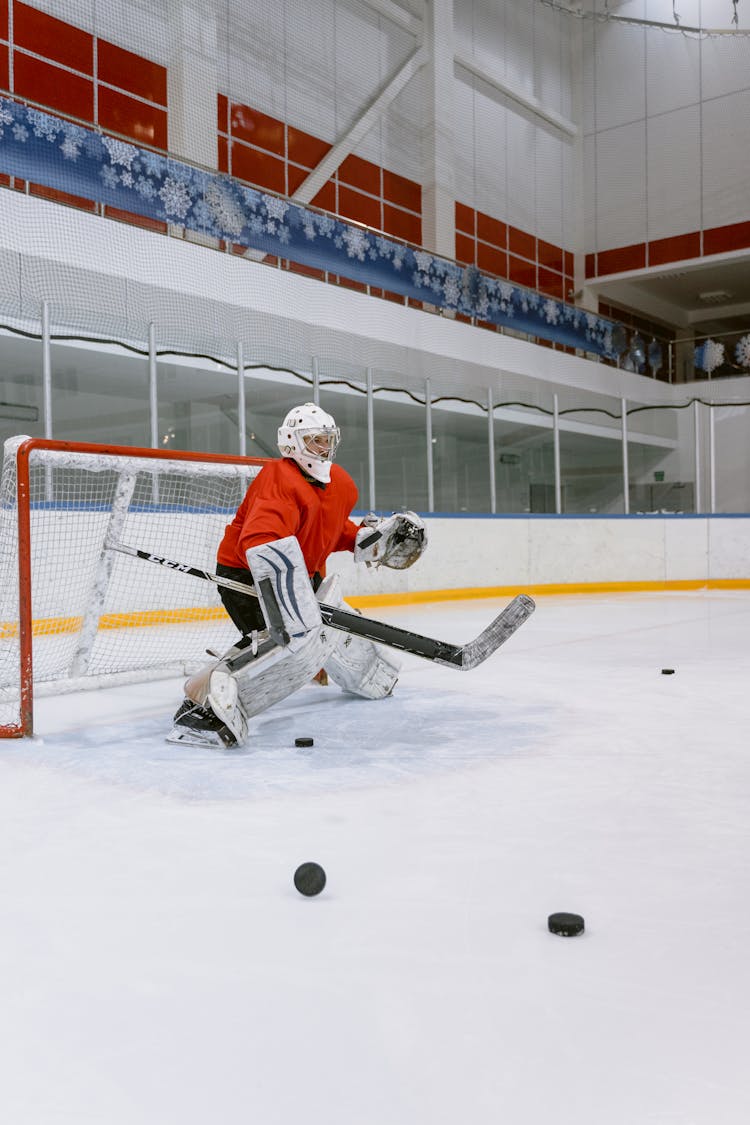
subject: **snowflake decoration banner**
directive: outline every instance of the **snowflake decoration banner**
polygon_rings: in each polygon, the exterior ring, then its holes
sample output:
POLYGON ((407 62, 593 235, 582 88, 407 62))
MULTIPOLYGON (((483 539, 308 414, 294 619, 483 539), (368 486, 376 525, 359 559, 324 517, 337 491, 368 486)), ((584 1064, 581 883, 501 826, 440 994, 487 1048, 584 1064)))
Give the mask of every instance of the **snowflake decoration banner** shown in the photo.
POLYGON ((615 360, 616 322, 481 272, 476 267, 460 265, 242 183, 222 173, 212 173, 0 97, 0 172, 139 216, 197 232, 467 316, 615 360))

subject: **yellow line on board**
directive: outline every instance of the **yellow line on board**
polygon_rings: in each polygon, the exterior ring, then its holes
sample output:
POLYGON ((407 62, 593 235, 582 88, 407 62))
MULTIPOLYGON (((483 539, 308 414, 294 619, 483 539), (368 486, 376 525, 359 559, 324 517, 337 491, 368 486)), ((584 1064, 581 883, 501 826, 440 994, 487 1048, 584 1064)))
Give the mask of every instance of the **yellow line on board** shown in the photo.
MULTIPOLYGON (((535 595, 621 593, 650 591, 657 592, 709 589, 750 589, 750 579, 697 579, 689 580, 587 583, 538 584, 460 588, 371 595, 354 595, 346 597, 347 604, 354 608, 382 607, 487 598, 512 597, 520 593, 535 595)), ((224 620, 228 617, 223 607, 184 607, 176 609, 164 609, 103 615, 99 620, 99 628, 108 630, 224 620)), ((33 637, 77 633, 83 626, 83 616, 34 619, 32 626, 33 637)), ((19 627, 17 622, 0 622, 0 640, 18 636, 19 627)))
POLYGON ((434 602, 486 598, 509 597, 522 593, 538 596, 566 594, 590 594, 616 592, 671 591, 709 589, 750 589, 750 579, 697 579, 689 580, 585 583, 538 584, 460 588, 385 594, 347 596, 346 600, 353 608, 406 605, 434 602))
MULTIPOLYGON (((182 624, 188 622, 222 620, 227 618, 226 611, 221 607, 186 607, 177 609, 167 609, 102 615, 99 620, 99 629, 110 629, 149 627, 167 624, 182 624)), ((32 636, 37 636, 70 634, 80 631, 84 620, 82 616, 71 617, 47 618, 35 619, 32 624, 32 636)), ((19 629, 18 622, 0 622, 0 639, 16 637, 19 629)))

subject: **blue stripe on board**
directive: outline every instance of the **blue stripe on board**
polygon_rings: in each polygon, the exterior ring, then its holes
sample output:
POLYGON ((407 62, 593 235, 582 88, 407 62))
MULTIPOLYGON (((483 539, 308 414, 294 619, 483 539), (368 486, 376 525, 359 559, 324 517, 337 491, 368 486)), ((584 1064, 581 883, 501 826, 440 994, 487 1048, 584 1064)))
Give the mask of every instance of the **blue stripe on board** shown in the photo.
MULTIPOLYGON (((233 516, 237 509, 236 504, 230 507, 206 505, 202 506, 188 506, 161 504, 144 505, 130 505, 128 513, 147 514, 220 514, 233 516)), ((30 504, 30 509, 36 511, 42 510, 59 511, 101 512, 111 512, 112 508, 111 504, 81 501, 77 502, 63 501, 35 501, 30 504)))
MULTIPOLYGON (((750 513, 676 513, 666 512, 618 514, 596 513, 508 513, 452 512, 416 512, 421 518, 508 520, 638 520, 642 519, 651 520, 662 518, 671 520, 694 519, 750 519, 750 513)), ((360 518, 366 514, 365 510, 352 512, 353 518, 360 518)), ((391 510, 376 510, 375 514, 384 516, 392 514, 391 510)))

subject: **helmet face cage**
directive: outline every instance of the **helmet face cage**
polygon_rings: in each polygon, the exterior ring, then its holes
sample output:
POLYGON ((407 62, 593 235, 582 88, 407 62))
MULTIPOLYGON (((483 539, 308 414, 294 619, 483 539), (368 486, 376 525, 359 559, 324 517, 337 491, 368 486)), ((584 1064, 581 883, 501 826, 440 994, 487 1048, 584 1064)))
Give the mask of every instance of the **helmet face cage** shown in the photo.
POLYGON ((290 411, 278 431, 278 446, 282 456, 289 457, 296 461, 304 471, 317 480, 326 483, 330 480, 331 464, 340 441, 340 431, 333 418, 314 404, 307 403, 290 411))
POLYGON ((297 432, 306 453, 327 461, 333 461, 340 441, 340 431, 338 427, 324 429, 319 427, 313 430, 298 430, 297 432))

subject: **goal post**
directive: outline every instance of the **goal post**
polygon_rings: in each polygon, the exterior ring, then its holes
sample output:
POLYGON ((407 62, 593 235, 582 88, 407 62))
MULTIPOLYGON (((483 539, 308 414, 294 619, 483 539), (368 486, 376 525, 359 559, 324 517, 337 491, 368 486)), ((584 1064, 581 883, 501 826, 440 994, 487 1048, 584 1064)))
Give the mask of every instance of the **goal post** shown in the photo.
POLYGON ((165 568, 149 567, 139 559, 108 550, 106 542, 118 540, 213 571, 218 543, 263 459, 68 442, 18 437, 5 442, 0 495, 0 737, 32 735, 35 696, 190 673, 206 661, 206 650, 230 647, 237 630, 224 611, 216 586, 165 568))

